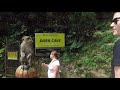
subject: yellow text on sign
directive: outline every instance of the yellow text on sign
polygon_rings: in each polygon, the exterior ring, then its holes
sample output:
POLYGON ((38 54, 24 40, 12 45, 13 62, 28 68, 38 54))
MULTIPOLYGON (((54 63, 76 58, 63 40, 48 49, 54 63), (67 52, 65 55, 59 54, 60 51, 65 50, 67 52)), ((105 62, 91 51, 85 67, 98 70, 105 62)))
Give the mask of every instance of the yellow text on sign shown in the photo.
POLYGON ((63 33, 35 33, 35 47, 38 48, 46 48, 49 47, 47 48, 52 47, 64 47, 65 45, 65 34, 63 33))
POLYGON ((18 52, 8 52, 8 53, 7 56, 8 54, 8 59, 17 60, 18 52))

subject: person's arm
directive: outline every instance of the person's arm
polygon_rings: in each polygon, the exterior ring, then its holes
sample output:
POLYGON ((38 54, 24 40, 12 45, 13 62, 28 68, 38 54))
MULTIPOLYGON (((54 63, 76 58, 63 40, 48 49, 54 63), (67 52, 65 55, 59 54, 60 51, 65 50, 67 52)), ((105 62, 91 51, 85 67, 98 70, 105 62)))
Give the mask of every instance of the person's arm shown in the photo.
POLYGON ((59 72, 59 66, 57 65, 53 67, 54 71, 54 78, 57 78, 57 76, 59 72))
POLYGON ((115 78, 120 78, 120 66, 115 66, 114 68, 115 74, 115 78))
POLYGON ((43 67, 48 68, 48 64, 42 63, 42 65, 43 67))

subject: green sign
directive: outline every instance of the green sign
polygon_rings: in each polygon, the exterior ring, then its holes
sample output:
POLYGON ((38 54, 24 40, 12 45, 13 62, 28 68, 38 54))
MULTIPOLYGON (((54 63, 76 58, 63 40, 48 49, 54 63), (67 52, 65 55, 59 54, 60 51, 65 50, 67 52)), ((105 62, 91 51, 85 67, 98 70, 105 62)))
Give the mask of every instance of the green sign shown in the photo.
POLYGON ((53 48, 51 47, 55 48, 60 47, 64 47, 65 45, 65 34, 63 33, 35 33, 35 48, 53 48))
POLYGON ((17 60, 18 52, 9 52, 7 53, 8 59, 14 60, 17 60))

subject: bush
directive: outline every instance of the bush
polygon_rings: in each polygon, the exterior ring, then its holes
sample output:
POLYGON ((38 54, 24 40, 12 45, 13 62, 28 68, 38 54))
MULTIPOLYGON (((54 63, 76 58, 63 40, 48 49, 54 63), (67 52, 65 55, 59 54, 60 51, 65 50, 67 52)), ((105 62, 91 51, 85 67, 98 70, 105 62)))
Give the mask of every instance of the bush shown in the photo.
POLYGON ((80 47, 82 47, 83 43, 91 39, 93 35, 96 31, 96 23, 97 25, 96 14, 93 12, 73 12, 75 13, 71 13, 68 17, 69 19, 68 26, 69 30, 66 36, 66 46, 69 46, 69 50, 72 51, 73 51, 77 52, 80 47))

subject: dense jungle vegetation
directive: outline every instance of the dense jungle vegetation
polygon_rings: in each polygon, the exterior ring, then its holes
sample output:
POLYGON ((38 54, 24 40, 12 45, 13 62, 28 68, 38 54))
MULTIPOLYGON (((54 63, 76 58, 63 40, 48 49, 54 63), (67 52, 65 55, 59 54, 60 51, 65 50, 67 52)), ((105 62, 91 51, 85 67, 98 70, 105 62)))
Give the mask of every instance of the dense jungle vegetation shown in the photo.
MULTIPOLYGON (((111 30, 110 25, 113 13, 111 12, 59 12, 1 12, 0 15, 1 18, 0 23, 0 31, 1 29, 0 36, 0 65, 1 73, 4 67, 4 53, 6 42, 6 37, 7 39, 7 44, 12 43, 17 41, 21 41, 22 36, 26 35, 31 36, 34 41, 35 37, 35 33, 65 33, 65 42, 66 44, 64 48, 62 48, 61 59, 61 63, 62 77, 65 78, 110 78, 111 76, 111 69, 112 49, 113 45, 117 38, 113 36, 111 30)), ((45 69, 40 69, 40 77, 47 77, 46 74, 47 74, 45 69)))

